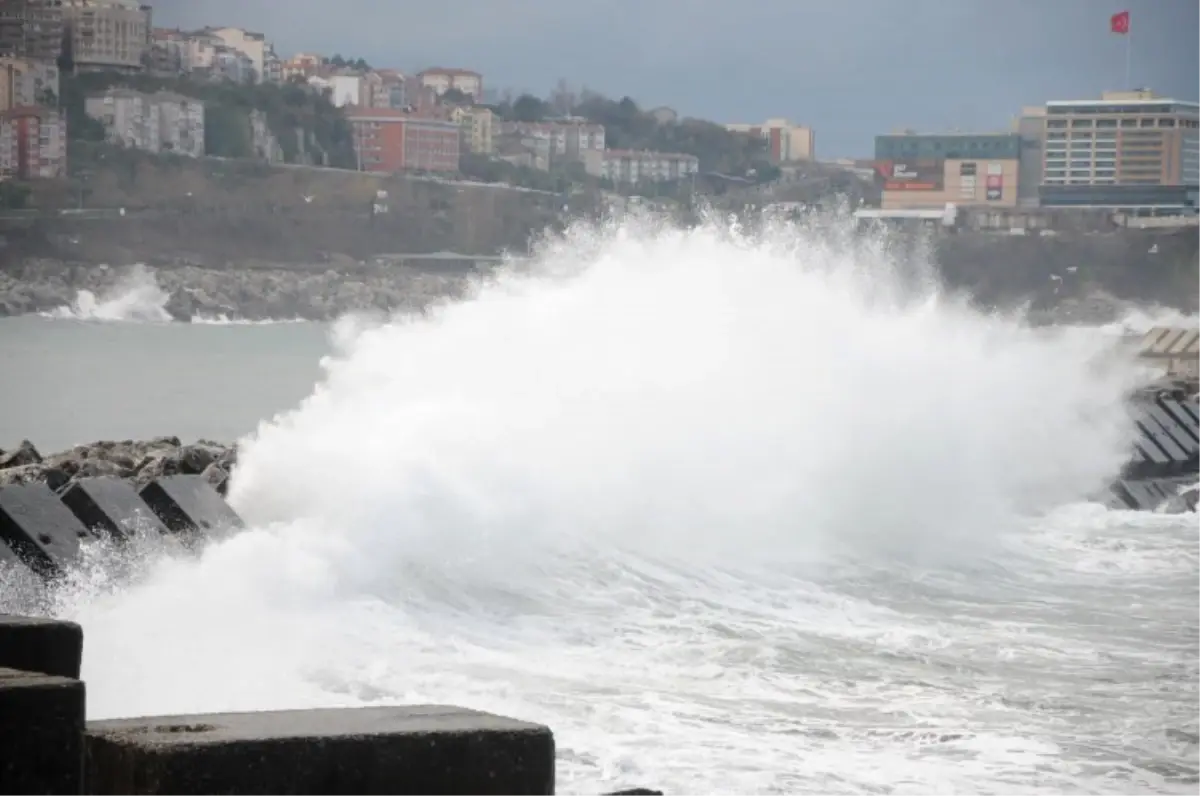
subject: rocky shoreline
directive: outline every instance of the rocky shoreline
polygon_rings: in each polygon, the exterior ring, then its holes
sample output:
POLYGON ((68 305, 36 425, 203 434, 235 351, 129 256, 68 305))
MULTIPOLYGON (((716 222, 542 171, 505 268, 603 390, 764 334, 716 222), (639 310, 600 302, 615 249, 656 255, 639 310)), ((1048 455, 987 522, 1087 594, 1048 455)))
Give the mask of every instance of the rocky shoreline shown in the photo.
POLYGON ((42 483, 61 493, 76 479, 108 476, 131 480, 139 489, 159 477, 182 474, 200 474, 220 492, 224 493, 227 480, 237 462, 237 447, 203 439, 184 445, 178 437, 164 436, 147 440, 99 441, 81 445, 49 455, 42 455, 31 441, 25 440, 11 450, 0 449, 0 486, 42 483))
MULTIPOLYGON (((351 312, 419 312, 439 302, 462 297, 476 272, 465 268, 427 269, 346 261, 305 265, 251 264, 223 269, 180 263, 156 266, 138 265, 119 267, 48 260, 30 260, 0 273, 0 317, 42 314, 85 320, 160 322, 225 321, 261 322, 274 321, 331 321, 351 312)), ((1028 310, 1031 322, 1102 324, 1116 321, 1136 305, 1097 290, 1085 295, 1061 298, 1053 306, 1028 310)))
POLYGON ((353 311, 419 311, 440 300, 462 295, 471 272, 463 268, 439 270, 358 262, 347 260, 286 267, 276 264, 249 265, 220 269, 181 263, 158 266, 112 266, 37 259, 0 271, 0 317, 44 313, 87 319, 165 321, 216 319, 255 321, 282 320, 329 321, 353 311))

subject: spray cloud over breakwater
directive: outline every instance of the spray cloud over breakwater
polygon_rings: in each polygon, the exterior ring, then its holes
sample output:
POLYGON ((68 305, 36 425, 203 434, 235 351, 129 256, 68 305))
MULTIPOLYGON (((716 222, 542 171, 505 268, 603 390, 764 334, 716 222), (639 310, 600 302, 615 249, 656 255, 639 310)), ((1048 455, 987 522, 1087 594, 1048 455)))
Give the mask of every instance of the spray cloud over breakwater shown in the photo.
MULTIPOLYGON (((169 323, 175 320, 168 308, 171 296, 159 283, 153 271, 141 263, 117 270, 120 276, 108 289, 98 293, 85 289, 78 290, 70 303, 39 314, 52 319, 116 323, 169 323)), ((233 325, 290 322, 285 320, 249 320, 231 317, 224 313, 211 314, 195 314, 190 319, 190 323, 216 325, 233 325)))
MULTIPOLYGON (((105 568, 82 570, 56 597, 54 612, 85 623, 90 707, 96 716, 413 701, 460 703, 547 722, 557 730, 567 781, 602 782, 629 775, 678 788, 855 788, 899 779, 963 786, 1057 751, 1033 729, 1008 733, 961 714, 981 693, 935 689, 917 696, 921 657, 963 642, 974 650, 998 643, 979 626, 946 636, 942 620, 914 620, 886 596, 970 581, 1001 602, 1014 568, 1026 565, 1003 541, 1038 532, 1031 518, 1088 495, 1118 471, 1131 437, 1121 400, 1138 375, 1106 360, 1098 337, 1029 330, 1014 318, 986 316, 931 288, 920 265, 892 263, 883 246, 853 244, 834 231, 776 229, 750 238, 715 225, 689 231, 658 229, 646 221, 602 230, 581 227, 546 248, 530 271, 481 284, 473 300, 391 323, 343 328, 324 380, 297 410, 268 422, 243 447, 230 499, 255 529, 211 545, 198 560, 144 548, 134 580, 115 585, 105 568), (911 757, 931 723, 958 728, 953 754, 911 757), (833 758, 797 763, 796 746, 833 758), (911 717, 881 719, 890 704, 911 717)), ((1069 644, 1032 624, 1018 648, 1069 644)))

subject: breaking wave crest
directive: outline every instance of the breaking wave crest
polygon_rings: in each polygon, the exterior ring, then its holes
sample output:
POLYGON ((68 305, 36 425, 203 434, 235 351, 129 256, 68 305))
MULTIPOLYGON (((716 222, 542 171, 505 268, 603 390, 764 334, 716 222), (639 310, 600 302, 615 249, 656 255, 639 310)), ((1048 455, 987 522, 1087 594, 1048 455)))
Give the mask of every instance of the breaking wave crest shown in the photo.
POLYGON ((1048 790, 1178 788, 1193 753, 1161 735, 1165 727, 1194 738, 1194 648, 1195 560, 1169 556, 1168 547, 1194 545, 1194 531, 1165 517, 1130 537, 1148 546, 1141 570, 1126 572, 1112 604, 1093 568, 1075 570, 1061 543, 1043 558, 1034 553, 1066 522, 1093 558, 1119 556, 1101 537, 1130 531, 1121 514, 1088 531, 1091 510, 1062 514, 1117 473, 1131 436, 1122 400, 1142 375, 1106 355, 1111 339, 1028 327, 1020 317, 983 314, 937 288, 924 263, 893 260, 885 241, 852 239, 840 226, 777 227, 752 235, 716 222, 684 232, 645 221, 575 229, 543 246, 531 265, 480 284, 471 299, 410 318, 345 320, 312 396, 244 440, 230 498, 252 529, 212 543, 197 557, 150 541, 77 571, 44 610, 84 623, 90 712, 96 716, 424 701, 462 704, 549 723, 557 732, 563 790, 629 782, 685 791, 1048 790), (1176 677, 1180 704, 1151 702, 1125 722, 1122 686, 1089 687, 1093 677, 1158 676, 1176 677), (1125 627, 1122 611, 1153 592, 1160 610, 1125 627), (1129 760, 1166 761, 1150 774, 1129 760))

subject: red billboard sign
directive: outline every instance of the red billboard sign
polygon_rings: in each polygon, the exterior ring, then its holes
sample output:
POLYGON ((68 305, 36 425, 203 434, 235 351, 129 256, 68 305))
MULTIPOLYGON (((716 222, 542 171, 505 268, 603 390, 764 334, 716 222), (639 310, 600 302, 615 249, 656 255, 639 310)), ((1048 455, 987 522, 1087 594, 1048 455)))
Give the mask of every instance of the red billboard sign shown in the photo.
POLYGON ((990 201, 1000 201, 1003 197, 1003 176, 1000 174, 989 174, 986 179, 986 199, 990 201))
POLYGON ((876 161, 875 168, 878 177, 883 181, 883 191, 939 191, 944 189, 944 161, 936 160, 897 161, 876 161))

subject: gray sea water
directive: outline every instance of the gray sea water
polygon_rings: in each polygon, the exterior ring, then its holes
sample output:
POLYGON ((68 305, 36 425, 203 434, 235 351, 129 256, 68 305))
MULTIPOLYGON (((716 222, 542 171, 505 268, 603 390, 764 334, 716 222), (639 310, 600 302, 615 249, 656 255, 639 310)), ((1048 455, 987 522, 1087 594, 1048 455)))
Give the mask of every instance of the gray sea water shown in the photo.
MULTIPOLYGON (((674 235, 639 231, 546 255, 592 263, 578 279, 505 283, 433 317, 378 326, 179 324, 37 318, 0 319, 0 446, 28 437, 46 451, 93 439, 171 434, 227 440, 250 432, 230 499, 252 528, 195 556, 146 539, 125 552, 98 550, 46 602, 48 612, 83 622, 91 717, 391 703, 455 703, 549 724, 559 745, 559 792, 595 793, 621 786, 657 786, 671 793, 1195 793, 1198 785, 1199 568, 1196 518, 1113 512, 1081 499, 1119 467, 1128 440, 1120 397, 1131 375, 1094 366, 1097 334, 1045 335, 936 297, 898 300, 879 290, 885 256, 804 240, 791 248, 699 230, 674 235)), ((19 595, 0 580, 0 610, 19 595)))
POLYGON ((25 316, 0 319, 0 366, 3 370, 3 410, 0 414, 0 448, 11 447, 27 437, 45 453, 100 439, 124 439, 163 435, 230 441, 255 429, 260 421, 293 407, 309 393, 320 375, 319 360, 331 351, 327 325, 308 323, 240 325, 103 322, 25 316))

